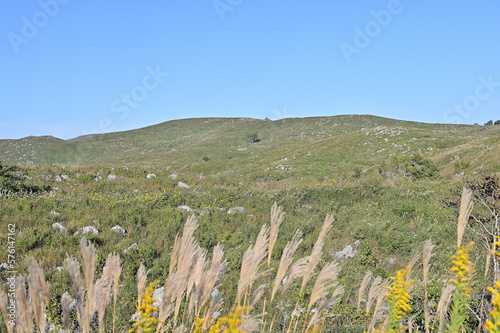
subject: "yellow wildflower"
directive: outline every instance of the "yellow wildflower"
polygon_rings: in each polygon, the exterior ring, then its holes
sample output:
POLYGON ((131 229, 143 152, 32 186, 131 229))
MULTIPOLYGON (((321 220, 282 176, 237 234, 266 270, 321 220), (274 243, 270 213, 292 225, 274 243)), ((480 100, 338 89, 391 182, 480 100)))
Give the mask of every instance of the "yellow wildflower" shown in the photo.
MULTIPOLYGON (((500 333, 500 291, 499 293, 500 287, 500 280, 497 280, 494 285, 494 287, 489 287, 486 289, 492 293, 492 301, 491 299, 492 306, 491 315, 491 319, 487 320, 485 324, 485 329, 490 333, 500 333)), ((500 247, 500 236, 495 236, 496 240, 493 244, 493 247, 497 249, 500 247)), ((498 256, 500 256, 500 254, 497 250, 492 252, 498 256)))
POLYGON ((388 332, 394 332, 398 331, 398 326, 400 321, 411 308, 409 304, 411 297, 409 294, 409 287, 416 281, 410 280, 409 273, 410 269, 408 266, 406 269, 402 269, 396 272, 396 276, 390 277, 394 282, 392 287, 386 287, 390 292, 386 296, 390 305, 389 308, 390 313, 389 316, 389 323, 388 332))
POLYGON ((159 323, 157 319, 151 316, 154 312, 160 310, 151 304, 158 300, 150 297, 154 292, 154 287, 159 283, 158 279, 149 284, 144 293, 143 298, 141 304, 137 308, 137 312, 139 312, 139 316, 138 321, 134 324, 134 328, 129 330, 129 333, 134 333, 151 332, 155 330, 159 323))
POLYGON ((500 281, 495 281, 495 288, 491 287, 486 288, 493 294, 492 301, 493 308, 491 311, 491 320, 487 320, 485 324, 485 329, 490 333, 500 333, 500 291, 499 293, 500 287, 500 281))
POLYGON ((471 280, 470 275, 476 271, 471 268, 473 264, 469 259, 469 254, 472 249, 473 241, 466 246, 467 247, 461 246, 459 247, 455 255, 452 255, 451 260, 452 264, 454 265, 451 269, 451 271, 456 273, 454 278, 449 281, 455 285, 457 289, 463 288, 470 295, 471 289, 468 283, 471 280))
POLYGON ((458 247, 456 254, 451 256, 451 261, 453 265, 450 270, 455 273, 455 276, 449 281, 456 286, 453 296, 453 301, 452 310, 450 318, 450 322, 448 325, 448 332, 457 333, 462 331, 462 324, 465 320, 467 315, 467 307, 472 289, 470 285, 471 275, 476 271, 472 268, 473 264, 469 259, 469 254, 472 250, 473 242, 470 242, 466 247, 462 246, 458 247))
MULTIPOLYGON (((220 317, 214 324, 210 326, 208 332, 211 333, 218 333, 222 332, 227 333, 245 333, 238 326, 244 322, 242 318, 244 312, 251 309, 251 307, 244 307, 238 306, 235 310, 224 317, 220 317)), ((196 318, 195 328, 194 333, 200 333, 205 331, 203 323, 210 322, 211 318, 205 319, 196 318)))

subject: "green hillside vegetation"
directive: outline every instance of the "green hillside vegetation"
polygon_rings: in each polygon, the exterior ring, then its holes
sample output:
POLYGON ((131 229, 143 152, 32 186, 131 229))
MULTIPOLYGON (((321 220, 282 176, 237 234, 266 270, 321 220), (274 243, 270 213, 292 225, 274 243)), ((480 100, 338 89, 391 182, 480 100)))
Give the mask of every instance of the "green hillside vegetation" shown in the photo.
MULTIPOLYGON (((425 311, 432 313, 431 331, 437 331, 439 324, 450 320, 454 308, 450 305, 443 320, 436 316, 444 282, 452 277, 450 258, 457 250, 457 225, 463 186, 472 190, 474 206, 461 244, 475 243, 469 252, 476 271, 466 318, 461 324, 465 330, 478 329, 489 316, 491 293, 485 289, 495 281, 494 260, 488 254, 498 231, 492 223, 499 210, 500 126, 448 125, 416 123, 369 116, 347 116, 273 120, 215 118, 176 120, 132 131, 88 136, 71 140, 62 140, 52 137, 30 137, 17 140, 0 140, 1 171, 0 222, 5 231, 0 234, 0 243, 8 244, 7 224, 15 224, 16 271, 26 277, 31 257, 38 261, 50 286, 50 306, 47 310, 49 321, 58 328, 63 326, 62 295, 67 291, 74 300, 76 296, 66 262, 68 255, 82 262, 81 228, 95 226, 99 234, 86 233, 85 237, 98 251, 94 269, 96 279, 102 276, 107 255, 114 252, 120 255, 121 285, 116 306, 116 332, 133 328, 132 316, 138 303, 137 275, 141 262, 149 272, 143 288, 157 279, 161 287, 168 278, 176 235, 181 233, 188 218, 194 213, 198 225, 193 235, 209 261, 218 243, 222 246, 228 269, 219 288, 222 297, 221 316, 228 316, 237 310, 238 290, 243 254, 256 240, 263 224, 271 224, 270 208, 276 203, 285 214, 268 264, 266 258, 259 266, 260 272, 272 267, 272 275, 259 278, 249 287, 254 291, 264 284, 263 295, 250 314, 269 313, 261 318, 268 330, 274 315, 273 331, 288 330, 290 315, 296 304, 307 309, 317 274, 302 290, 300 277, 269 310, 270 291, 285 248, 299 229, 304 237, 295 253, 293 263, 312 253, 327 215, 333 216, 332 227, 324 241, 315 272, 319 272, 333 261, 339 263, 336 282, 344 290, 333 305, 322 313, 323 332, 367 332, 375 315, 372 307, 366 310, 368 295, 358 298, 365 274, 389 283, 391 276, 403 275, 410 259, 430 239, 434 245, 428 282, 424 283, 421 258, 412 270, 411 310, 403 316, 421 331, 425 331, 425 311), (117 224, 127 231, 125 235, 110 230, 117 224), (352 256, 342 257, 349 245, 353 251, 352 256), (435 300, 426 311, 424 299, 435 300), (57 231, 53 223, 58 223, 65 229, 57 231), (244 208, 230 213, 235 206, 244 208)), ((182 300, 180 313, 189 330, 196 322, 194 313, 189 313, 189 299, 182 300)), ((300 330, 314 315, 306 310, 293 324, 300 330)), ((79 326, 74 308, 69 316, 70 326, 79 326)), ((101 326, 95 315, 90 324, 93 332, 101 326)), ((113 326, 113 315, 106 316, 108 332, 113 326)), ((8 262, 7 251, 1 251, 0 263, 8 262)), ((246 296, 239 305, 247 305, 251 295, 246 296)), ((3 269, 0 274, 5 281, 7 274, 3 269)))

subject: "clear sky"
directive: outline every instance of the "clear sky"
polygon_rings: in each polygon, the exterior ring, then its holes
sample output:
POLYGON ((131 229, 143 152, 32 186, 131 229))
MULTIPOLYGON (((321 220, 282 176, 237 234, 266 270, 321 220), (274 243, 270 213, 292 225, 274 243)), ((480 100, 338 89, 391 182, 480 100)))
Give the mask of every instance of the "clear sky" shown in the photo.
POLYGON ((290 117, 326 116, 345 114, 369 114, 399 119, 438 123, 482 123, 500 118, 500 2, 496 0, 459 1, 390 0, 364 1, 340 0, 292 1, 244 0, 206 0, 202 1, 170 0, 130 1, 20 0, 3 2, 0 16, 0 139, 19 138, 30 135, 51 135, 65 139, 85 134, 134 129, 174 119, 198 117, 244 117, 276 119, 290 117))

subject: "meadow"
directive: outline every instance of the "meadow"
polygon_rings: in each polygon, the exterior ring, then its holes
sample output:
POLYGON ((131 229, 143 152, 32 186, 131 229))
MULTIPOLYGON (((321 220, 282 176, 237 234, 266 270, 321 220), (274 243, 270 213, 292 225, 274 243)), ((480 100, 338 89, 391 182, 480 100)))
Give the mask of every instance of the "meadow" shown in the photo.
MULTIPOLYGON (((498 278, 495 237, 498 233, 499 182, 499 130, 494 126, 431 125, 364 116, 353 116, 276 121, 203 119, 168 123, 130 132, 108 134, 69 142, 53 138, 10 140, 0 140, 2 161, 0 211, 2 252, 0 263, 8 263, 8 224, 15 225, 15 269, 20 277, 16 280, 18 329, 43 331, 80 328, 83 332, 112 331, 159 331, 303 331, 342 332, 385 331, 481 331, 495 308, 495 289, 489 289, 498 278), (163 286, 162 301, 153 306, 153 300, 163 286), (463 195, 469 188, 472 211, 463 195)), ((1 269, 2 281, 7 282, 7 269, 1 269)), ((10 329, 2 318, 3 330, 10 329)))

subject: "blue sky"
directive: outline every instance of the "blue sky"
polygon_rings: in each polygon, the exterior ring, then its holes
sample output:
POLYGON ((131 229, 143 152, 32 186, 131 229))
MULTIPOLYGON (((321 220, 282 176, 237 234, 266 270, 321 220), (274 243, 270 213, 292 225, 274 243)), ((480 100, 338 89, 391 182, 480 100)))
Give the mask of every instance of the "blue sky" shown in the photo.
POLYGON ((460 1, 388 0, 376 1, 317 1, 209 0, 192 2, 176 0, 124 1, 24 0, 3 2, 0 14, 0 139, 19 138, 30 135, 51 135, 65 139, 85 134, 134 129, 174 119, 198 117, 244 117, 276 119, 290 117, 326 116, 345 114, 370 114, 399 119, 438 123, 481 123, 500 118, 500 5, 497 0, 460 1))

